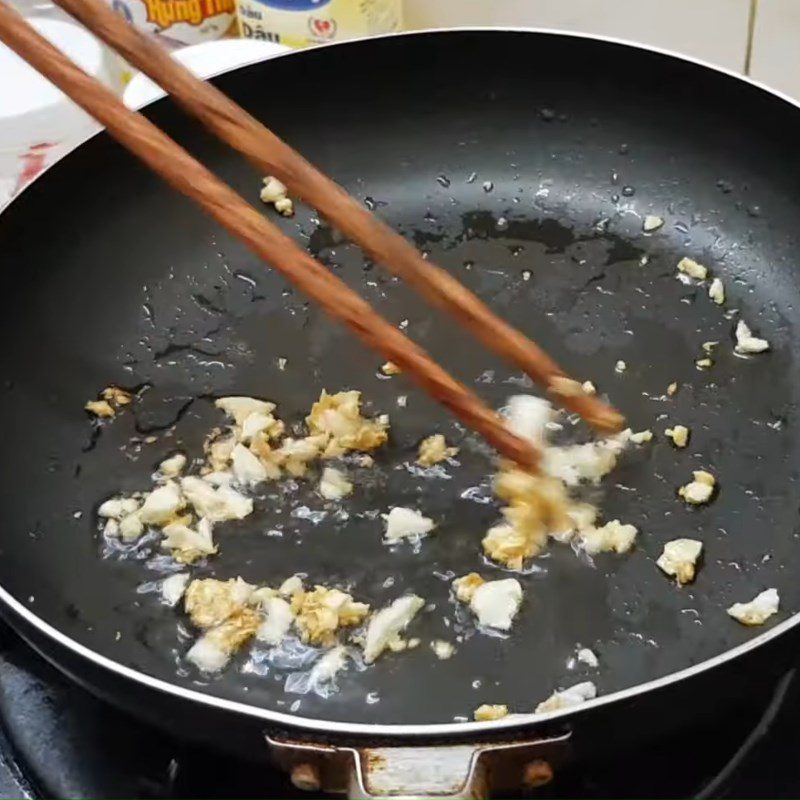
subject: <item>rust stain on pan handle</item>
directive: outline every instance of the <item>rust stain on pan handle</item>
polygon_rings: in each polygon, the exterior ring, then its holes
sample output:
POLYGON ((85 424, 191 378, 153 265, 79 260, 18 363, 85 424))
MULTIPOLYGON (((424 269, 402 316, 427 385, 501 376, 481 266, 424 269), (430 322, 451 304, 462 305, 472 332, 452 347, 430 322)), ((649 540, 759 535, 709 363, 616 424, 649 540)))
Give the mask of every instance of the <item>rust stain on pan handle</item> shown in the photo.
POLYGON ((274 761, 289 774, 295 786, 305 790, 346 794, 349 798, 396 797, 483 798, 541 786, 552 780, 555 768, 566 757, 570 736, 568 731, 551 737, 525 738, 509 741, 403 746, 367 747, 339 746, 321 742, 302 741, 266 736, 267 743, 274 761))

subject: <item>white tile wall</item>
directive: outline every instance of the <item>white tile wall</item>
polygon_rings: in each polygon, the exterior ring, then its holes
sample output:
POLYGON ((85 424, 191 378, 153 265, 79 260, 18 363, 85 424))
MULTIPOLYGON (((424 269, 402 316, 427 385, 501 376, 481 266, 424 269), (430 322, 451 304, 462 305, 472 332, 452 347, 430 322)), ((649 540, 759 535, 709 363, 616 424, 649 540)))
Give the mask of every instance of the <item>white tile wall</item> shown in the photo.
MULTIPOLYGON (((534 26, 565 29, 614 36, 678 51, 740 71, 744 69, 747 44, 750 0, 405 0, 406 27, 410 29, 467 25, 534 26)), ((800 0, 774 0, 778 4, 792 5, 800 14, 800 0)))
POLYGON ((753 39, 750 75, 785 92, 800 100, 800 0, 759 0, 753 39))

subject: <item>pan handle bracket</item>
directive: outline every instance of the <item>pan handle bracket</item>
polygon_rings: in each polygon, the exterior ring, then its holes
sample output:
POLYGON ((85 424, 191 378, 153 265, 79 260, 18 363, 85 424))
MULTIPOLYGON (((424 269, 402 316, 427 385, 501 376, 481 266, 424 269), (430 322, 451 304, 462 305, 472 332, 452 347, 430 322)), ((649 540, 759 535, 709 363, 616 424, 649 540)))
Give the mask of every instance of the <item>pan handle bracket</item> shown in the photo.
POLYGON ((274 760, 289 773, 295 786, 309 791, 345 794, 351 798, 391 797, 396 798, 484 798, 545 785, 553 779, 555 769, 565 757, 571 734, 565 733, 550 737, 464 744, 436 744, 424 746, 343 747, 317 742, 292 740, 267 735, 267 742, 274 760))

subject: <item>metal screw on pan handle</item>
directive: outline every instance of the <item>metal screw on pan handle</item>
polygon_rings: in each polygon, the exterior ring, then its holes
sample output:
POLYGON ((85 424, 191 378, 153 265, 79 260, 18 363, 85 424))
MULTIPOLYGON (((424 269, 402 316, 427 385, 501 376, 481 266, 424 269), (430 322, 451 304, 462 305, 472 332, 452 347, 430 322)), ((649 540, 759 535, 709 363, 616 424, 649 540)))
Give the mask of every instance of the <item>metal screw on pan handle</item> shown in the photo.
POLYGON ((326 744, 266 737, 273 759, 290 774, 294 786, 305 790, 344 794, 351 798, 391 797, 396 798, 482 798, 542 786, 552 780, 555 768, 565 757, 570 736, 566 733, 558 736, 528 740, 466 744, 448 744, 412 747, 338 747, 326 744))

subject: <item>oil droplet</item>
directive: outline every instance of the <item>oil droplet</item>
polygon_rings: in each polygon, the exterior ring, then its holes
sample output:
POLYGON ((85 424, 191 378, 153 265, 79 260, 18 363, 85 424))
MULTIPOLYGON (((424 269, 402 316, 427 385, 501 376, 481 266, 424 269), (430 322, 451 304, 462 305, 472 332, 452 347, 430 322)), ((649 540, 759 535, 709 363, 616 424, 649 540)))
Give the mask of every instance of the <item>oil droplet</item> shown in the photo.
POLYGON ((474 182, 475 181, 477 177, 477 173, 473 171, 469 175, 466 180, 466 183, 470 184, 474 182))
POLYGON ((634 196, 635 192, 635 188, 631 186, 627 185, 622 188, 622 195, 626 197, 630 197, 634 196))
POLYGON ((251 276, 242 271, 236 271, 233 273, 233 277, 248 284, 253 287, 257 286, 255 279, 251 276))
POLYGON ((444 188, 448 188, 451 184, 450 180, 443 174, 441 174, 436 177, 437 182, 444 188))
POLYGON ((556 115, 554 110, 550 108, 542 108, 539 112, 540 117, 544 121, 549 122, 554 120, 556 115))
POLYGON ((368 196, 364 198, 364 203, 367 208, 372 211, 376 209, 376 203, 373 197, 368 196))
POLYGON ((494 185, 492 181, 485 181, 482 185, 483 190, 488 193, 492 191, 494 187, 494 185))

